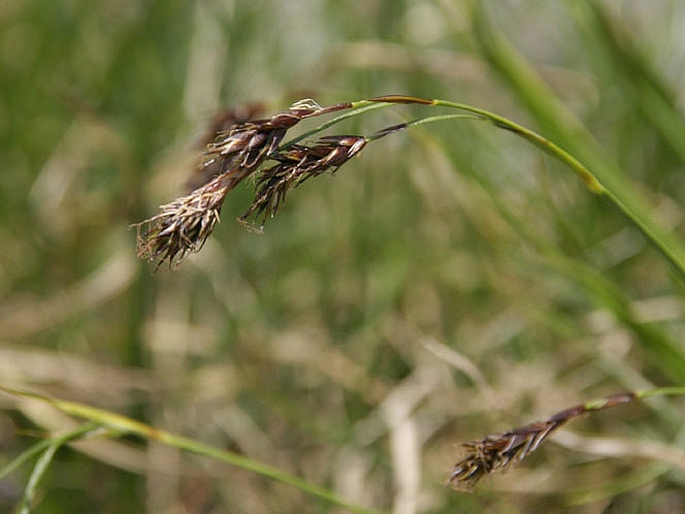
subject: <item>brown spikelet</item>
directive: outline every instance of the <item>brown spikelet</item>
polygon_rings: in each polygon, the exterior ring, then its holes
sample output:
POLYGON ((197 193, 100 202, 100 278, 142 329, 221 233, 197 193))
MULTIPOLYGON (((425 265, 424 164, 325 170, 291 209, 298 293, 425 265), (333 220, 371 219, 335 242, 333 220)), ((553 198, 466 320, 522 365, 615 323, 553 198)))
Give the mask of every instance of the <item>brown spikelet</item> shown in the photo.
POLYGON ((363 136, 328 136, 320 139, 312 146, 294 145, 272 157, 279 163, 263 172, 257 182, 257 194, 250 209, 239 219, 244 222, 250 215, 255 214, 262 217, 261 224, 263 225, 268 217, 273 217, 283 203, 288 190, 299 185, 307 179, 330 170, 335 171, 364 148, 367 142, 363 136))
MULTIPOLYGON (((225 109, 216 115, 212 121, 207 131, 202 137, 199 142, 200 148, 204 149, 215 140, 218 134, 228 134, 235 126, 243 124, 254 119, 262 114, 264 110, 264 105, 257 103, 252 104, 241 105, 225 109)), ((221 173, 222 167, 221 161, 217 159, 207 165, 205 158, 199 167, 197 167, 187 180, 185 185, 188 192, 195 190, 205 184, 210 180, 221 173)))
POLYGON ((295 103, 287 110, 265 119, 251 119, 262 107, 256 106, 237 113, 229 111, 214 122, 220 130, 207 145, 204 162, 188 183, 197 188, 188 194, 162 206, 159 214, 134 226, 137 231, 137 255, 141 258, 158 262, 157 267, 166 261, 173 268, 187 255, 199 251, 219 221, 221 208, 227 194, 246 178, 256 173, 260 174, 257 196, 249 210, 240 221, 255 212, 263 216, 262 222, 278 210, 288 189, 299 184, 308 178, 339 167, 361 150, 368 140, 361 136, 331 136, 322 138, 312 146, 292 144, 279 148, 288 130, 303 119, 348 109, 353 105, 347 101, 323 108, 310 98, 295 103), (265 170, 260 169, 266 160, 276 161, 275 165, 265 170))
POLYGON ((483 439, 462 444, 462 449, 466 452, 466 456, 455 465, 449 479, 449 483, 454 489, 470 491, 478 482, 482 478, 500 470, 504 471, 522 461, 527 455, 536 450, 543 441, 555 430, 560 427, 563 423, 547 421, 534 423, 512 430, 500 435, 490 435, 483 439))
MULTIPOLYGON (((202 166, 200 172, 203 184, 188 194, 160 207, 161 212, 153 217, 135 225, 137 232, 137 254, 140 258, 158 262, 157 267, 167 260, 170 267, 177 266, 186 255, 200 250, 218 222, 221 208, 227 194, 239 183, 258 169, 266 158, 275 153, 287 130, 303 119, 332 109, 323 109, 312 100, 307 99, 294 103, 288 111, 279 113, 268 119, 246 121, 231 126, 227 131, 219 133, 207 147, 209 157, 202 166), (213 171, 204 173, 204 169, 211 166, 213 171)), ((342 103, 333 109, 346 108, 342 103)))
POLYGON ((350 108, 350 103, 337 104, 324 109, 311 99, 304 99, 294 103, 287 111, 278 113, 267 119, 251 120, 232 126, 229 130, 218 133, 214 139, 207 147, 207 160, 204 165, 218 161, 222 164, 221 173, 239 168, 244 168, 254 171, 268 157, 274 154, 287 131, 303 119, 350 108))
POLYGON ((170 268, 177 266, 188 253, 194 253, 200 250, 218 222, 222 204, 228 191, 235 185, 230 177, 219 176, 213 178, 206 184, 187 195, 160 207, 161 212, 155 216, 135 225, 137 232, 137 254, 139 258, 157 262, 157 268, 167 260, 170 268))
POLYGON ((268 119, 253 120, 235 125, 227 131, 218 133, 216 137, 207 147, 206 159, 201 166, 201 170, 207 167, 212 167, 217 175, 226 174, 232 174, 235 185, 258 169, 264 160, 276 152, 288 129, 292 127, 303 119, 321 110, 320 106, 311 100, 303 100, 292 105, 288 111, 278 113, 268 119))
POLYGON ((545 421, 535 422, 529 424, 498 435, 491 435, 482 439, 462 444, 461 448, 465 455, 454 467, 448 479, 448 484, 454 489, 460 491, 470 491, 481 479, 498 471, 505 471, 518 464, 541 445, 550 435, 570 420, 587 413, 594 412, 630 402, 636 398, 635 393, 621 393, 597 401, 575 406, 557 413, 545 421))

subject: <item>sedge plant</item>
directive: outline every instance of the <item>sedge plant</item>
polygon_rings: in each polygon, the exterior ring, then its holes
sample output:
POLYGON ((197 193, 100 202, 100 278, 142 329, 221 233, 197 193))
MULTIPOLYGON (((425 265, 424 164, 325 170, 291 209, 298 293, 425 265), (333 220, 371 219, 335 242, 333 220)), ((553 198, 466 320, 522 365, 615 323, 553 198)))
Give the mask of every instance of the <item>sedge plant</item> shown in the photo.
POLYGON ((334 172, 359 153, 369 142, 410 127, 426 123, 464 118, 488 122, 525 140, 564 164, 579 176, 592 193, 605 197, 639 229, 673 266, 681 277, 685 279, 685 252, 681 243, 647 216, 627 185, 621 185, 621 192, 605 184, 603 178, 568 152, 547 138, 507 118, 473 106, 440 99, 428 99, 403 95, 388 95, 374 98, 322 107, 310 99, 299 100, 287 110, 266 119, 249 120, 220 131, 209 145, 201 169, 211 167, 212 173, 203 173, 207 181, 188 194, 162 206, 159 214, 135 225, 137 232, 137 253, 140 258, 175 267, 189 254, 198 252, 218 223, 222 205, 228 193, 247 177, 255 176, 257 190, 253 203, 240 219, 244 223, 252 214, 260 218, 260 231, 268 218, 275 216, 285 199, 287 191, 312 177, 329 171, 334 172), (382 129, 371 135, 325 135, 313 143, 301 144, 303 140, 312 137, 341 121, 373 109, 402 104, 412 104, 458 110, 461 114, 429 116, 382 129), (349 111, 287 142, 283 142, 287 131, 303 120, 341 111, 349 111))
MULTIPOLYGON (((136 225, 138 257, 176 267, 187 254, 199 251, 219 220, 220 211, 227 194, 240 182, 250 176, 255 176, 256 191, 253 203, 238 220, 245 225, 255 216, 260 232, 268 219, 275 216, 284 203, 287 192, 311 178, 327 172, 334 172, 357 155, 371 142, 414 126, 436 122, 466 120, 484 121, 518 136, 564 164, 581 179, 591 193, 605 197, 638 228, 672 265, 681 277, 685 277, 685 256, 680 242, 646 216, 644 207, 625 183, 618 191, 606 184, 602 177, 555 143, 533 131, 497 114, 469 105, 443 100, 400 95, 390 95, 324 107, 309 99, 298 101, 288 110, 266 119, 250 120, 225 128, 207 145, 206 160, 201 164, 199 174, 205 176, 205 183, 187 195, 161 207, 161 213, 136 225), (361 115, 373 109, 403 104, 448 108, 459 112, 428 116, 384 128, 370 135, 318 135, 349 117, 361 115), (303 119, 346 111, 314 129, 286 141, 286 132, 303 119), (211 167, 212 173, 202 172, 211 167)), ((470 490, 482 477, 516 465, 537 448, 551 434, 567 422, 581 415, 602 410, 645 397, 662 394, 683 394, 682 388, 666 388, 634 393, 623 393, 563 410, 547 419, 463 445, 467 455, 455 465, 448 481, 456 490, 470 490)))
MULTIPOLYGON (((83 421, 80 425, 68 432, 48 437, 35 444, 0 470, 0 479, 7 475, 34 456, 38 456, 21 500, 18 513, 29 514, 38 484, 54 456, 61 446, 86 438, 97 437, 114 438, 132 436, 146 441, 164 444, 180 450, 226 463, 272 480, 298 489, 324 502, 356 514, 378 514, 379 511, 349 502, 327 489, 258 461, 187 438, 158 429, 127 417, 78 403, 7 388, 0 388, 3 392, 25 399, 42 402, 60 411, 83 421)), ((571 407, 558 412, 547 419, 530 423, 499 434, 495 434, 460 445, 460 457, 445 482, 457 492, 469 492, 480 480, 497 472, 507 471, 517 465, 533 452, 556 431, 570 421, 583 415, 595 413, 632 402, 658 396, 685 395, 685 387, 665 387, 617 394, 571 407)))
MULTIPOLYGON (((439 122, 483 121, 523 139, 565 165, 580 178, 591 193, 605 197, 634 224, 669 261, 681 276, 685 278, 685 257, 680 247, 652 220, 645 220, 642 207, 631 204, 631 196, 612 190, 593 169, 547 138, 511 120, 474 106, 448 101, 401 95, 390 95, 322 107, 310 98, 296 102, 289 109, 266 118, 252 118, 261 112, 261 107, 248 109, 239 116, 229 116, 222 121, 208 143, 198 170, 190 179, 191 192, 162 206, 158 214, 136 225, 138 257, 153 262, 156 268, 164 264, 175 269, 188 255, 199 252, 220 221, 222 207, 229 193, 249 177, 256 187, 253 201, 238 221, 261 232, 266 222, 283 207, 288 192, 314 177, 335 172, 376 140, 416 126, 439 122), (403 105, 416 105, 447 110, 383 128, 369 135, 347 134, 321 134, 345 120, 377 109, 403 105), (291 130, 301 121, 330 114, 338 114, 313 129, 289 138, 291 130)), ((44 402, 65 413, 86 421, 72 431, 44 439, 6 466, 0 475, 5 476, 32 457, 39 455, 22 498, 19 513, 29 513, 40 479, 61 446, 86 437, 114 437, 131 436, 160 443, 226 463, 288 485, 350 512, 370 513, 375 511, 346 501, 327 489, 249 458, 160 430, 129 418, 81 404, 4 388, 7 393, 44 402)), ((575 418, 653 396, 685 394, 685 388, 673 387, 617 394, 562 410, 547 419, 461 444, 461 457, 453 466, 446 483, 457 491, 470 491, 482 478, 514 467, 534 451, 558 429, 575 418)))

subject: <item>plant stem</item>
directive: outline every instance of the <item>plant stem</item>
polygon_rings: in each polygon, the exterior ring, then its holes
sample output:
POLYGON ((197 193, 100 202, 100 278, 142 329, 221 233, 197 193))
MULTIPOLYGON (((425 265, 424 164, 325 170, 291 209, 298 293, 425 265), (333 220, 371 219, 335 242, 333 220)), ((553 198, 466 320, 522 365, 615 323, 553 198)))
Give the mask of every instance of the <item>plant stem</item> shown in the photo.
MULTIPOLYGON (((474 32, 481 49, 494 71, 502 77, 546 132, 586 165, 597 182, 602 184, 604 190, 599 192, 624 214, 661 253, 671 264, 681 279, 685 281, 685 245, 682 240, 652 219, 652 209, 610 157, 605 154, 599 144, 557 98, 535 70, 498 31, 492 28, 487 18, 485 2, 470 2, 474 32)), ((547 153, 571 165, 561 154, 550 148, 547 153)))
MULTIPOLYGON (((349 103, 350 111, 338 116, 299 136, 283 144, 280 149, 284 149, 310 136, 320 132, 344 120, 387 105, 412 104, 451 108, 470 113, 472 118, 490 122, 497 127, 511 132, 527 141, 567 166, 580 177, 588 189, 594 193, 605 197, 639 229, 643 234, 669 261, 683 280, 685 280, 685 247, 679 239, 669 234, 652 220, 649 214, 649 209, 637 195, 633 193, 626 181, 622 181, 617 173, 611 170, 599 156, 590 149, 580 152, 584 146, 580 144, 573 145, 574 153, 581 155, 594 164, 591 170, 572 154, 553 142, 534 131, 498 114, 466 104, 439 99, 427 99, 406 95, 388 95, 349 103)), ((377 139, 402 128, 429 122, 456 118, 448 115, 443 117, 432 117, 395 126, 372 135, 369 139, 377 139)), ((491 51, 497 56, 498 60, 513 66, 523 67, 513 56, 508 54, 501 46, 493 43, 491 51)), ((576 140, 559 127, 561 120, 572 119, 570 115, 564 117, 560 116, 553 125, 562 136, 566 134, 562 139, 572 142, 576 140)), ((541 87, 527 74, 528 79, 537 89, 541 87)), ((573 122, 574 132, 578 132, 577 122, 573 122)))
MULTIPOLYGON (((614 175, 607 173, 600 175, 596 168, 589 169, 570 153, 553 142, 537 133, 502 116, 470 105, 439 99, 430 100, 417 97, 401 95, 391 95, 370 99, 371 102, 377 102, 395 104, 418 104, 447 107, 471 113, 483 120, 493 123, 496 127, 507 130, 524 139, 567 166, 580 177, 591 192, 605 197, 639 229, 645 236, 666 258, 673 266, 683 280, 685 280, 685 248, 679 239, 669 234, 649 218, 648 209, 636 195, 632 193, 627 184, 614 179, 614 175)), ((601 164, 596 158, 592 161, 601 164)))
POLYGON ((685 396, 685 387, 672 386, 674 387, 666 387, 637 391, 635 394, 636 398, 643 399, 655 396, 685 396))
POLYGON ((98 423, 86 423, 74 430, 59 437, 46 440, 34 446, 14 460, 3 470, 3 474, 6 474, 8 467, 10 471, 14 469, 28 458, 45 447, 45 450, 37 461, 27 483, 21 500, 18 509, 18 514, 29 514, 37 487, 48 468, 55 454, 59 448, 68 442, 82 437, 86 434, 99 428, 98 423))
POLYGON ((351 103, 351 110, 333 118, 322 124, 282 144, 279 148, 283 150, 305 139, 345 120, 362 114, 369 111, 391 106, 392 104, 386 104, 375 102, 371 102, 366 100, 351 103))
MULTIPOLYGON (((310 495, 318 498, 356 514, 377 514, 377 511, 352 504, 340 498, 329 490, 304 480, 296 476, 281 471, 269 465, 256 461, 235 453, 223 450, 180 436, 172 434, 118 414, 85 405, 3 387, 0 390, 11 394, 34 399, 47 403, 67 414, 80 418, 89 420, 120 435, 134 435, 144 439, 158 442, 194 453, 212 458, 258 474, 275 481, 292 486, 310 495)), ((51 451, 52 445, 46 451, 51 451)))

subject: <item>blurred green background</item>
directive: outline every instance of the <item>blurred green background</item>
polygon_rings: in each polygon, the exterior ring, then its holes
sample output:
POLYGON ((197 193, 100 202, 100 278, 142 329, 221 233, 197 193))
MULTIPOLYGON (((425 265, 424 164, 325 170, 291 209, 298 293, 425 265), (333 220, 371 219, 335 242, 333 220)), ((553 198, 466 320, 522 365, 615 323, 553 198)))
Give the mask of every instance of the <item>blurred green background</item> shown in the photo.
MULTIPOLYGON (((202 251, 172 272, 135 260, 133 224, 150 216, 180 193, 201 152, 197 142, 216 113, 226 107, 261 101, 269 115, 306 96, 324 105, 396 92, 469 103, 509 117, 544 133, 584 161, 602 162, 645 199, 656 222, 682 237, 685 193, 685 123, 682 116, 685 73, 685 3, 676 0, 651 2, 353 0, 347 1, 3 0, 0 13, 0 383, 85 403, 269 463, 321 485, 354 503, 395 512, 530 513, 669 513, 685 511, 683 401, 656 399, 577 420, 513 472, 484 481, 472 494, 457 493, 444 486, 459 443, 541 419, 576 403, 615 392, 685 382, 683 282, 659 253, 606 201, 589 193, 575 175, 508 133, 470 121, 428 125, 375 142, 333 177, 318 178, 290 193, 286 207, 258 236, 233 221, 250 206, 250 185, 230 194, 218 229, 202 251)), ((255 475, 159 445, 126 440, 96 440, 61 449, 41 485, 36 513, 205 513, 340 512, 321 501, 255 475)), ((4 395, 0 397, 0 463, 6 463, 47 432, 64 430, 69 421, 51 409, 4 395)), ((373 113, 340 127, 341 131, 366 134, 411 117, 438 113, 434 109, 396 108, 373 113)), ((0 512, 13 511, 31 470, 28 464, 0 482, 0 512)))

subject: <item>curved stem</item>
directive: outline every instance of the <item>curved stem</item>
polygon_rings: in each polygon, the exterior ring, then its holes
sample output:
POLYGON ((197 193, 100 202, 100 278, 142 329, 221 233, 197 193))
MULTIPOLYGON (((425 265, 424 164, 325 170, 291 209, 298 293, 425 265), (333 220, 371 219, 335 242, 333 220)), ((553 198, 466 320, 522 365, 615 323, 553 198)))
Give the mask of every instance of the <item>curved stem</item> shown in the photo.
POLYGON ((655 396, 685 396, 685 387, 672 386, 674 387, 665 387, 645 390, 637 391, 635 394, 637 398, 643 399, 655 396))
POLYGON ((391 106, 393 104, 373 102, 364 100, 362 101, 352 102, 350 107, 352 110, 335 117, 320 125, 284 143, 280 147, 281 150, 285 149, 311 136, 320 132, 345 120, 362 114, 369 111, 391 106))
POLYGON ((473 32, 483 54, 494 72, 500 76, 545 131, 583 162, 602 183, 607 190, 604 196, 620 210, 666 258, 673 266, 681 279, 685 281, 685 245, 680 237, 652 219, 652 208, 625 174, 623 174, 613 158, 607 155, 595 138, 583 127, 570 110, 566 108, 542 79, 534 68, 490 22, 485 2, 469 2, 473 24, 473 32))
POLYGON ((6 468, 13 469, 29 457, 38 451, 44 450, 42 454, 37 461, 27 483, 21 500, 18 509, 18 514, 29 514, 38 485, 48 468, 55 454, 60 447, 69 442, 81 438, 90 432, 99 428, 98 423, 87 423, 61 436, 46 440, 32 447, 31 452, 25 452, 12 462, 6 468))
POLYGON ((66 401, 4 387, 0 387, 1 390, 10 394, 34 399, 44 402, 65 413, 83 419, 87 419, 100 426, 109 429, 113 434, 126 435, 134 435, 144 439, 158 442, 197 454, 209 457, 261 475, 272 480, 292 486, 310 495, 357 514, 378 514, 376 511, 352 504, 340 498, 331 491, 300 478, 294 475, 283 472, 267 464, 256 461, 235 453, 223 450, 180 436, 172 434, 118 414, 78 403, 66 401))
POLYGON ((553 142, 533 131, 506 118, 486 110, 469 105, 445 100, 437 99, 430 100, 417 97, 398 95, 392 95, 373 98, 368 101, 392 104, 416 104, 447 107, 471 113, 484 120, 493 123, 496 127, 507 130, 526 140, 557 160, 565 164, 580 177, 591 192, 604 196, 639 229, 673 266, 681 278, 685 280, 685 252, 681 251, 682 245, 679 240, 669 235, 650 220, 646 218, 645 209, 637 205, 632 205, 631 196, 618 193, 603 183, 595 172, 589 169, 571 154, 553 142))

